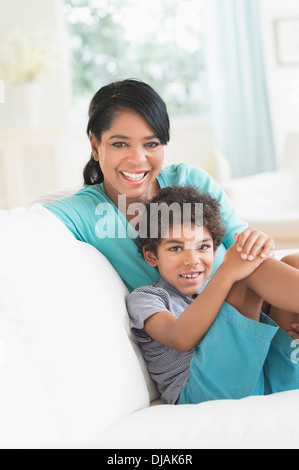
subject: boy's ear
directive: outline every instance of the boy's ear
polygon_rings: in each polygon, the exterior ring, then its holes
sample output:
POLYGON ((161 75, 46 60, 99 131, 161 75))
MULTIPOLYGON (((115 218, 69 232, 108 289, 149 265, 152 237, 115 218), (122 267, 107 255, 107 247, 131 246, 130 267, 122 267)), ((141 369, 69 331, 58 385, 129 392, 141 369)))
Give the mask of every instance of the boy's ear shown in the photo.
POLYGON ((143 247, 143 255, 145 260, 149 265, 153 267, 157 267, 158 263, 157 261, 157 257, 150 251, 147 250, 146 247, 143 247))

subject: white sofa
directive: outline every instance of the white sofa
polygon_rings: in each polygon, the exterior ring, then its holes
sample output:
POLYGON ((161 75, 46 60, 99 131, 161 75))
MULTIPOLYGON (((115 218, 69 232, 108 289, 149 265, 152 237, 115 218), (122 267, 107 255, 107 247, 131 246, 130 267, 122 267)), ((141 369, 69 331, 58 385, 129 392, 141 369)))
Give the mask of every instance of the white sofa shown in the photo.
POLYGON ((215 401, 197 405, 178 406, 161 404, 157 390, 148 375, 138 348, 131 337, 125 299, 128 293, 122 281, 106 259, 92 247, 75 239, 59 220, 39 204, 26 208, 19 208, 8 212, 0 210, 0 448, 86 448, 109 449, 189 449, 216 448, 299 448, 299 390, 268 396, 250 397, 239 400, 215 401))

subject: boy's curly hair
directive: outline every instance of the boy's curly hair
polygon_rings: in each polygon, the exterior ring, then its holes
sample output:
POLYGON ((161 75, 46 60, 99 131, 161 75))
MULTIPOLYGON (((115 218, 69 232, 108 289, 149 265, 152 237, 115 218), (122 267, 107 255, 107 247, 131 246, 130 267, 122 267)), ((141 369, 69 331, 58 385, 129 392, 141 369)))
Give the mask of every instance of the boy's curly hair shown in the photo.
MULTIPOLYGON (((149 201, 145 206, 145 210, 140 221, 139 227, 146 226, 146 232, 142 231, 142 236, 139 236, 139 250, 142 254, 144 247, 157 256, 158 247, 163 237, 161 220, 162 216, 162 211, 158 212, 158 229, 156 237, 150 237, 151 219, 151 204, 155 203, 159 205, 165 203, 169 207, 174 203, 179 204, 180 210, 180 218, 179 222, 183 225, 183 211, 187 203, 190 210, 190 222, 195 225, 199 225, 196 215, 196 205, 202 204, 202 217, 200 217, 203 226, 208 230, 212 237, 214 250, 216 250, 221 243, 225 235, 226 231, 221 218, 220 209, 220 205, 218 201, 207 194, 201 192, 192 186, 181 186, 175 185, 170 187, 166 187, 160 190, 158 194, 149 201)), ((169 210, 169 228, 179 221, 173 215, 169 210)))

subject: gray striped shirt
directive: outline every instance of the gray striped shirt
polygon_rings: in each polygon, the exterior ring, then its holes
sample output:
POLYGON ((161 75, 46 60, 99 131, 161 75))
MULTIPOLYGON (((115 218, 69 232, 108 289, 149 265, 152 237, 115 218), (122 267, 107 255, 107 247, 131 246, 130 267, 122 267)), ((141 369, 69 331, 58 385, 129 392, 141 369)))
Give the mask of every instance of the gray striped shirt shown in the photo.
MULTIPOLYGON (((192 302, 187 296, 176 289, 160 278, 160 280, 150 285, 135 289, 127 298, 127 306, 131 321, 132 332, 136 339, 141 350, 151 377, 156 382, 158 389, 161 394, 161 398, 164 403, 175 404, 179 396, 181 390, 189 378, 190 372, 190 362, 193 355, 194 349, 188 352, 179 351, 168 347, 156 341, 147 334, 143 329, 145 320, 151 316, 161 311, 168 311, 178 318, 183 312, 192 302)), ((203 290, 208 280, 201 289, 199 293, 203 290)))

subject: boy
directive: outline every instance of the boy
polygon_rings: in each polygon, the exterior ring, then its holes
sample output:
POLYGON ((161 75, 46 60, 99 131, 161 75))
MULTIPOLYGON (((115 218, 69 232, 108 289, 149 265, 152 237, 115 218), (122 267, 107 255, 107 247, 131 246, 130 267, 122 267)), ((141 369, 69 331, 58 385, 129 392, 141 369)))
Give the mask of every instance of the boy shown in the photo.
MULTIPOLYGON (((242 260, 234 245, 227 250, 223 263, 211 278, 216 251, 225 233, 221 220, 218 202, 207 195, 198 193, 193 187, 169 187, 161 190, 157 196, 148 204, 140 226, 152 229, 151 205, 165 203, 169 206, 178 202, 183 212, 174 214, 169 211, 169 233, 165 233, 162 217, 158 218, 157 237, 140 236, 140 247, 146 262, 158 269, 161 277, 159 281, 149 286, 138 288, 129 295, 127 303, 132 329, 141 349, 151 375, 157 384, 162 400, 167 403, 197 403, 214 399, 229 398, 233 399, 299 388, 299 364, 291 361, 294 344, 291 337, 267 316, 260 313, 263 300, 252 274, 266 259, 258 256, 252 261, 242 260), (191 225, 184 223, 184 204, 189 204, 191 225), (198 204, 202 205, 202 217, 196 217, 198 204)), ((271 279, 265 297, 270 304, 277 297, 271 288, 271 279)))

